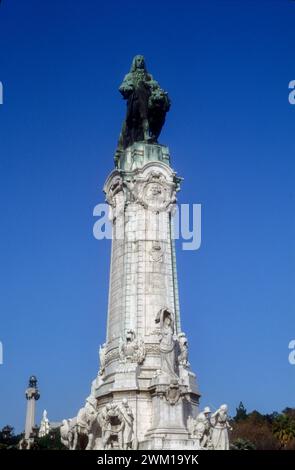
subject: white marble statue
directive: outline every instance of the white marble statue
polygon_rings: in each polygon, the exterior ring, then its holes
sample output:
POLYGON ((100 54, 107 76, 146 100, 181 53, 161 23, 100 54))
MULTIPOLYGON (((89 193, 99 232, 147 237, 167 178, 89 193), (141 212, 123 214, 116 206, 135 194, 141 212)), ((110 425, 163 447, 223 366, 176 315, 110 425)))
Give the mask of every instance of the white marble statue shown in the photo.
POLYGON ((44 409, 42 419, 40 425, 38 436, 41 437, 43 437, 49 434, 50 428, 50 424, 47 415, 47 411, 45 410, 44 409))
POLYGON ((134 428, 133 430, 134 418, 133 413, 128 403, 128 401, 126 398, 122 400, 122 405, 120 409, 125 422, 125 424, 123 434, 123 448, 126 449, 131 449, 133 446, 133 436, 134 428))
POLYGON ((156 322, 160 324, 160 344, 161 366, 161 372, 167 375, 171 378, 179 379, 175 371, 176 361, 174 331, 174 325, 173 314, 167 309, 161 309, 156 318, 156 322))
POLYGON ((180 351, 178 358, 178 363, 184 367, 187 368, 191 367, 190 366, 188 359, 188 341, 186 336, 185 333, 181 332, 183 333, 179 333, 178 338, 179 349, 180 351))
POLYGON ((229 450, 229 446, 228 429, 232 429, 229 423, 228 418, 228 408, 226 404, 222 404, 219 409, 212 414, 211 418, 211 422, 213 427, 212 434, 212 445, 215 450, 229 450))
POLYGON ((209 407, 205 407, 203 411, 197 416, 194 430, 194 434, 199 442, 200 448, 208 449, 212 448, 212 427, 210 417, 211 411, 209 407))
POLYGON ((116 448, 123 451, 123 436, 125 424, 124 418, 122 413, 120 409, 117 404, 113 403, 108 403, 106 406, 101 415, 102 439, 103 449, 111 449, 116 448))
POLYGON ((76 417, 69 419, 64 419, 60 428, 61 438, 61 442, 70 450, 82 450, 92 448, 94 439, 93 435, 95 431, 94 430, 93 424, 96 419, 97 414, 96 405, 96 400, 91 394, 86 400, 84 407, 79 410, 76 417))
POLYGON ((69 449, 70 448, 69 437, 70 421, 72 420, 68 419, 64 419, 63 418, 62 423, 60 428, 61 442, 65 447, 69 449))

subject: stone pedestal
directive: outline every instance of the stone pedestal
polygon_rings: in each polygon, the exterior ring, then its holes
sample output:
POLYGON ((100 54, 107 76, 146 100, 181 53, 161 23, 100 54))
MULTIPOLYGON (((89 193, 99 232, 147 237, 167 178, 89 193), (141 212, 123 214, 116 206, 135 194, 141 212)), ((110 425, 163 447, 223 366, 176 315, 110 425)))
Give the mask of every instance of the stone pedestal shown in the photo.
POLYGON ((172 235, 172 215, 180 180, 170 166, 169 148, 160 145, 137 142, 125 151, 118 163, 118 168, 111 173, 106 182, 104 189, 110 208, 110 215, 113 225, 113 233, 107 330, 107 336, 103 352, 103 371, 95 383, 94 392, 100 412, 110 402, 115 403, 119 406, 123 399, 127 399, 134 416, 134 440, 139 448, 171 448, 176 445, 180 448, 193 448, 186 425, 188 416, 196 417, 198 407, 199 395, 194 373, 177 363, 177 356, 180 352, 178 338, 181 331, 174 241, 172 235), (166 310, 173 320, 173 330, 175 349, 175 366, 177 370, 173 383, 173 377, 161 373, 161 354, 160 349, 161 331, 159 312, 166 310), (173 392, 179 396, 174 404, 173 392))

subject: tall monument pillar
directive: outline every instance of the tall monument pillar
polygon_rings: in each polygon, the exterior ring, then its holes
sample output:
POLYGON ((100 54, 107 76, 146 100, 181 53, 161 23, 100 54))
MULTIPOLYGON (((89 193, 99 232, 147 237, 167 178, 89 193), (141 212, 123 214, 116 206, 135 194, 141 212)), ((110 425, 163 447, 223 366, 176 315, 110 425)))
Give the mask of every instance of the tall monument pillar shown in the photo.
MULTIPOLYGON (((194 419, 197 415, 199 396, 195 375, 190 369, 186 336, 181 329, 175 249, 173 234, 173 213, 181 180, 171 166, 169 148, 159 144, 157 139, 170 106, 169 96, 147 71, 143 57, 135 56, 130 72, 126 75, 119 91, 127 101, 127 114, 122 129, 115 158, 115 168, 107 178, 104 189, 109 207, 113 229, 106 342, 100 349, 101 369, 92 389, 98 405, 98 411, 103 413, 106 404, 111 402, 119 410, 123 400, 127 400, 133 419, 133 442, 141 449, 172 448, 196 448, 187 428, 188 417, 194 419)), ((117 446, 115 437, 110 446, 117 446)))
POLYGON ((106 339, 99 349, 100 369, 92 384, 90 394, 75 418, 64 420, 61 429, 61 442, 70 449, 173 449, 228 448, 227 427, 227 405, 222 405, 212 416, 216 426, 211 434, 210 410, 207 406, 203 413, 198 412, 200 394, 188 358, 188 340, 181 327, 175 250, 173 232, 173 214, 181 180, 172 167, 168 148, 157 141, 171 104, 168 95, 147 70, 143 56, 136 56, 119 89, 127 104, 127 111, 115 155, 115 167, 106 180, 104 190, 109 207, 109 216, 112 223, 112 242, 106 339))
POLYGON ((34 375, 29 378, 29 384, 26 390, 27 408, 26 412, 25 433, 25 440, 29 440, 32 430, 35 425, 35 414, 36 402, 40 397, 40 395, 37 386, 37 379, 34 375))

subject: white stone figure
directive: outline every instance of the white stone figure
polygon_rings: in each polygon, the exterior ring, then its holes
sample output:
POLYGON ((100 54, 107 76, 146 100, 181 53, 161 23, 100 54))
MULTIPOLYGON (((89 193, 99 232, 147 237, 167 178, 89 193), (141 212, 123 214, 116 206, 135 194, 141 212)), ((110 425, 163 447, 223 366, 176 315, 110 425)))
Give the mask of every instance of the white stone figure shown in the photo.
POLYGON ((63 420, 61 428, 61 442, 70 450, 80 450, 89 449, 93 447, 95 436, 95 431, 93 427, 93 424, 96 419, 97 414, 96 405, 96 400, 92 394, 86 400, 84 407, 79 410, 77 416, 71 419, 63 420))
POLYGON ((96 436, 98 431, 97 426, 97 402, 93 394, 91 393, 89 397, 86 399, 86 403, 84 408, 85 412, 84 417, 85 415, 86 426, 85 433, 87 434, 88 438, 88 442, 86 448, 86 450, 90 450, 94 448, 96 436))
POLYGON ((111 423, 108 414, 108 412, 111 408, 111 404, 109 403, 101 410, 100 410, 97 416, 98 425, 101 430, 101 443, 102 449, 107 449, 107 448, 111 434, 111 423))
POLYGON ((229 450, 229 446, 228 429, 232 429, 228 421, 228 408, 226 404, 222 404, 219 409, 212 414, 211 418, 211 422, 213 427, 212 434, 212 445, 215 450, 229 450))
POLYGON ((62 422, 62 424, 60 428, 61 442, 63 445, 69 449, 70 447, 69 439, 70 421, 72 420, 68 419, 63 419, 62 422))
POLYGON ((194 432, 194 436, 196 439, 198 449, 199 448, 203 448, 205 447, 206 439, 206 418, 204 414, 200 413, 197 418, 195 427, 194 432))
POLYGON ((178 341, 180 352, 180 353, 178 357, 178 361, 179 365, 181 365, 186 368, 189 368, 190 366, 188 359, 188 341, 186 336, 185 333, 181 332, 183 333, 179 333, 178 337, 178 341))
POLYGON ((43 413, 42 419, 40 425, 38 436, 41 437, 43 437, 49 434, 50 428, 49 419, 48 421, 47 412, 48 411, 44 410, 43 413))
POLYGON ((212 428, 210 418, 211 411, 209 407, 205 407, 203 411, 204 412, 199 413, 199 414, 196 419, 194 433, 198 441, 200 448, 208 449, 212 448, 211 437, 212 439, 212 428))
POLYGON ((212 443, 212 432, 211 415, 211 411, 210 407, 206 406, 203 411, 203 413, 206 419, 206 435, 207 437, 206 442, 206 446, 208 449, 212 449, 213 448, 212 443))
POLYGON ((161 365, 161 372, 167 375, 171 378, 179 379, 175 371, 176 360, 175 355, 174 325, 173 314, 169 310, 164 308, 158 314, 155 321, 160 323, 160 343, 161 365))
POLYGON ((100 366, 99 375, 104 375, 105 369, 105 364, 106 348, 106 344, 104 343, 99 349, 99 354, 100 366))
POLYGON ((134 422, 134 418, 132 410, 130 407, 126 398, 125 397, 122 401, 122 405, 120 409, 121 412, 125 422, 125 424, 123 432, 123 448, 126 449, 132 449, 133 445, 133 436, 134 428, 133 430, 134 422))
POLYGON ((108 403, 104 408, 98 415, 98 420, 101 428, 102 436, 102 446, 104 450, 116 448, 116 449, 123 450, 123 437, 125 426, 125 421, 122 413, 119 406, 114 403, 108 403))
POLYGON ((125 196, 126 205, 130 203, 130 202, 134 202, 134 179, 130 178, 126 178, 124 182, 123 183, 123 189, 125 196))
POLYGON ((190 436, 194 436, 195 423, 195 419, 191 416, 189 415, 187 419, 187 428, 190 435, 190 436))

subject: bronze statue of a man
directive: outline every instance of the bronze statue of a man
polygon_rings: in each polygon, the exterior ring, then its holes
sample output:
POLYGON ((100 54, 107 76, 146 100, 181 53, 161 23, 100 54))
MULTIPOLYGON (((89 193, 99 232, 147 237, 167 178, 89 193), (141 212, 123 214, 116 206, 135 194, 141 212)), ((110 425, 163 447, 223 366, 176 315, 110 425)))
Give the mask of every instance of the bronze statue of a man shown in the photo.
POLYGON ((127 101, 127 111, 126 118, 123 125, 119 140, 117 152, 124 150, 135 142, 139 141, 156 142, 159 136, 165 121, 166 114, 170 107, 170 100, 167 93, 159 85, 147 71, 144 58, 141 54, 134 57, 130 71, 125 77, 119 89, 120 92, 127 101))

